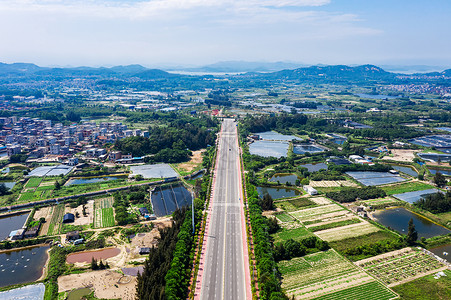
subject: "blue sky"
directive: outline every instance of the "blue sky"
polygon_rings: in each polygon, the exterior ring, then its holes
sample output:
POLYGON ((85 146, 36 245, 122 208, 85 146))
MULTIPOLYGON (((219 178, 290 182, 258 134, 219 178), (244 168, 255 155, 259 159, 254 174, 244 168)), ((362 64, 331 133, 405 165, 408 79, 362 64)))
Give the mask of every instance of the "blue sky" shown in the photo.
POLYGON ((451 42, 449 30, 451 26, 451 0, 265 0, 96 0, 1 0, 0 5, 0 62, 31 62, 41 65, 102 66, 138 63, 147 66, 172 65, 194 66, 229 60, 262 61, 291 61, 312 64, 399 64, 403 65, 420 64, 446 66, 451 67, 451 42))

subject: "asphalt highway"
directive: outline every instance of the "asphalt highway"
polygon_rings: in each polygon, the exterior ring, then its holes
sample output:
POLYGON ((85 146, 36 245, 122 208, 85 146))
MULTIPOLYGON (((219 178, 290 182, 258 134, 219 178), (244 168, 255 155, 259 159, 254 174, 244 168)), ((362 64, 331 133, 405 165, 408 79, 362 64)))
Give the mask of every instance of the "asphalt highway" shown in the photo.
POLYGON ((210 212, 211 216, 207 225, 206 238, 207 244, 205 252, 200 298, 205 299, 249 299, 250 279, 245 271, 247 265, 247 249, 245 249, 245 233, 242 196, 242 190, 240 178, 239 150, 236 123, 231 119, 225 119, 222 124, 218 145, 218 157, 213 188, 212 199, 210 205, 210 212))

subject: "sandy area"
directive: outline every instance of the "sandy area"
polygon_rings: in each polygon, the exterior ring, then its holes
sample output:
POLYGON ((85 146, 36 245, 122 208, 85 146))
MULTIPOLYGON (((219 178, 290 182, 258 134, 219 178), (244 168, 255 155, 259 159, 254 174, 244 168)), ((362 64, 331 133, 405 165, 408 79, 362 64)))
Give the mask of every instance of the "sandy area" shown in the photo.
POLYGON ((113 270, 103 270, 101 271, 95 271, 79 274, 73 274, 59 277, 58 282, 59 292, 68 291, 79 288, 88 287, 93 288, 96 298, 103 298, 107 299, 118 298, 126 300, 131 300, 135 299, 136 287, 137 280, 136 277, 125 276, 113 270))
POLYGON ((319 205, 327 205, 332 203, 332 201, 327 198, 323 197, 313 197, 311 198, 307 198, 310 200, 319 205))
POLYGON ((393 155, 394 156, 385 156, 381 159, 386 160, 392 160, 406 162, 412 162, 415 157, 414 153, 415 154, 418 150, 400 149, 390 149, 393 155))
POLYGON ((75 215, 76 216, 77 211, 79 218, 75 217, 75 221, 70 225, 88 225, 93 223, 94 217, 94 208, 93 210, 94 204, 94 200, 89 200, 85 206, 86 216, 83 215, 83 206, 79 206, 75 208, 70 208, 70 206, 66 204, 65 213, 71 213, 75 215))
POLYGON ((356 187, 359 186, 355 183, 350 181, 344 180, 328 181, 324 180, 322 181, 310 181, 309 185, 313 187, 336 187, 345 186, 352 187, 356 187))
POLYGON ((41 217, 45 218, 46 222, 44 223, 43 224, 40 231, 40 235, 46 235, 49 227, 51 218, 53 213, 54 206, 49 206, 41 208, 37 210, 36 210, 33 218, 38 221, 41 217))
POLYGON ((190 161, 183 163, 178 164, 178 166, 177 167, 182 170, 187 172, 191 172, 202 163, 202 153, 206 151, 205 149, 201 149, 201 150, 191 152, 193 153, 193 154, 190 161))

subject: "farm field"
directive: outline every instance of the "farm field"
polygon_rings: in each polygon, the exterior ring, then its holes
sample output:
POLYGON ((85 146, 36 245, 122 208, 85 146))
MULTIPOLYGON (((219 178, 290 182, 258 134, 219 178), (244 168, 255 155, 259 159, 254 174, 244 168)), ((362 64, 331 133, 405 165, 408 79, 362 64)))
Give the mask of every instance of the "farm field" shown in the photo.
POLYGON ((324 180, 322 181, 310 181, 309 185, 315 188, 321 188, 340 187, 344 186, 351 187, 357 187, 358 185, 352 181, 344 180, 328 181, 324 180))
POLYGON ((294 221, 294 218, 290 216, 290 215, 285 212, 281 212, 283 213, 278 213, 274 215, 280 222, 290 222, 294 221))
POLYGON ((113 203, 114 201, 112 197, 107 197, 109 198, 103 198, 95 200, 94 209, 95 207, 94 214, 94 227, 97 228, 111 227, 115 225, 114 214, 113 203))
POLYGON ((451 270, 444 270, 445 275, 437 279, 432 275, 428 275, 400 285, 393 287, 393 290, 398 293, 401 297, 401 299, 409 300, 413 300, 422 299, 424 295, 428 295, 430 299, 451 299, 451 270))
POLYGON ((318 205, 327 205, 332 203, 333 202, 329 199, 325 197, 313 197, 308 199, 310 200, 318 205))
POLYGON ((275 243, 285 241, 289 239, 294 239, 292 240, 298 241, 304 239, 308 237, 313 236, 313 233, 303 226, 294 222, 290 223, 286 223, 287 225, 280 231, 274 234, 273 233, 274 241, 275 243))
POLYGON ((445 266, 430 255, 418 249, 405 248, 400 250, 394 251, 356 262, 356 264, 363 268, 367 272, 380 280, 387 285, 392 286, 412 280, 430 273, 436 272, 445 266))
POLYGON ((331 213, 340 212, 346 213, 349 212, 342 207, 336 204, 331 204, 327 205, 301 210, 290 214, 293 216, 297 219, 302 222, 315 220, 319 219, 323 219, 325 214, 326 215, 331 213))
POLYGON ((55 235, 60 233, 60 231, 62 224, 62 220, 64 215, 65 209, 65 205, 63 204, 58 204, 58 205, 54 207, 52 217, 50 221, 50 226, 49 224, 47 235, 55 235))
POLYGON ((25 185, 25 189, 26 188, 38 187, 42 180, 42 178, 40 177, 30 177, 30 178, 25 185))
POLYGON ((303 208, 304 207, 311 207, 316 206, 315 202, 312 201, 308 198, 299 198, 297 199, 288 200, 276 201, 275 204, 276 206, 289 212, 297 211, 298 210, 303 208))
MULTIPOLYGON (((283 278, 282 283, 282 287, 290 298, 293 296, 297 299, 316 299, 319 297, 330 297, 325 299, 360 299, 359 297, 347 298, 347 295, 360 295, 369 293, 365 287, 360 290, 346 291, 350 288, 357 287, 365 284, 376 283, 375 279, 348 261, 332 249, 325 252, 320 252, 287 261, 281 261, 278 265, 283 278), (340 292, 344 295, 336 294, 340 292)), ((397 296, 381 284, 378 286, 377 284, 372 287, 380 294, 380 290, 389 291, 389 296, 383 296, 382 292, 380 297, 373 299, 389 299, 397 296)))
POLYGON ((316 300, 330 300, 341 299, 346 300, 350 299, 357 300, 370 300, 391 299, 396 298, 398 295, 384 285, 377 281, 371 282, 349 288, 339 291, 322 296, 313 299, 316 300))
POLYGON ((409 181, 411 182, 407 182, 399 184, 381 187, 387 194, 388 195, 399 194, 407 192, 418 191, 422 190, 433 189, 434 187, 428 184, 422 182, 414 181, 409 181))
POLYGON ((371 206, 375 208, 383 208, 389 206, 395 205, 399 205, 400 204, 399 200, 397 200, 391 197, 384 197, 386 198, 375 199, 360 201, 362 202, 367 206, 371 206))
POLYGON ((361 223, 353 224, 335 228, 328 229, 316 232, 315 234, 322 239, 326 241, 331 242, 359 236, 364 235, 375 232, 380 230, 379 228, 367 222, 363 222, 361 223))
POLYGON ((313 232, 318 231, 334 228, 340 227, 352 224, 360 223, 362 221, 358 218, 351 218, 345 220, 334 222, 325 223, 318 225, 313 225, 305 226, 308 228, 313 232))

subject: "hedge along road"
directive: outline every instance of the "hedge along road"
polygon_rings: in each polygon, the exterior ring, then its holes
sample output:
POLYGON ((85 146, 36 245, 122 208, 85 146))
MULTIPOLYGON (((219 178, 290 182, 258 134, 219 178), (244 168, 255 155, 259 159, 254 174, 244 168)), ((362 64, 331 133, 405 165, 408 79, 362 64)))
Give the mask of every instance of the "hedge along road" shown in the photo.
MULTIPOLYGON (((55 198, 32 202, 10 206, 0 207, 0 212, 19 209, 36 206, 37 205, 41 205, 45 204, 61 202, 66 200, 75 199, 79 197, 86 196, 94 196, 128 189, 132 187, 142 186, 149 185, 156 185, 180 180, 180 178, 169 178, 169 179, 144 183, 119 187, 103 190, 96 191, 74 195, 67 196, 55 198)), ((189 179, 197 175, 205 170, 201 170, 195 173, 182 177, 185 179, 189 179)))
POLYGON ((201 285, 200 295, 196 295, 195 299, 251 299, 251 293, 249 269, 244 219, 243 215, 242 188, 240 182, 240 175, 239 150, 236 123, 231 119, 225 119, 222 124, 219 140, 218 157, 218 162, 216 166, 212 200, 210 207, 209 217, 206 227, 206 250, 202 255, 201 260, 205 267, 199 274, 201 285))

